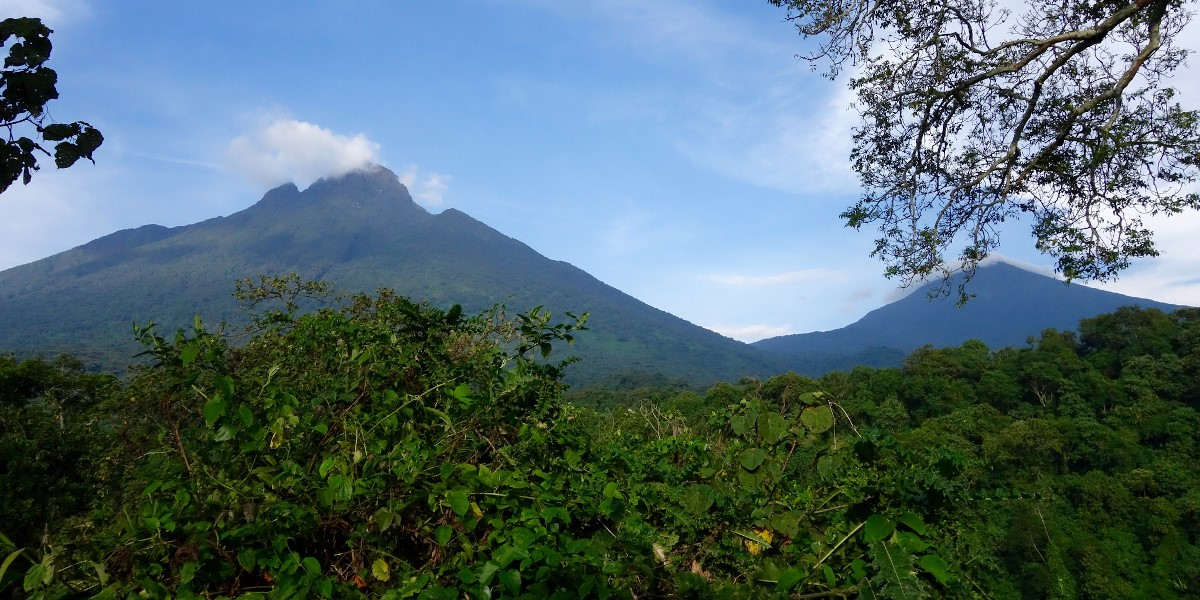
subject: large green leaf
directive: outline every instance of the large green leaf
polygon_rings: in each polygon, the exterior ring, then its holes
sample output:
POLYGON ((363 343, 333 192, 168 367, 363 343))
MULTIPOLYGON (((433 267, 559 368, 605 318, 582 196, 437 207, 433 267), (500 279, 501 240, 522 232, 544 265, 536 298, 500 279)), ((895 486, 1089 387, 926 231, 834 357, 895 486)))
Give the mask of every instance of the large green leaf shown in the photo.
POLYGON ((800 395, 798 399, 805 404, 810 405, 815 405, 822 404, 824 401, 825 393, 821 391, 811 391, 800 395))
POLYGON ((784 571, 779 575, 776 587, 777 592, 788 592, 804 579, 806 574, 803 570, 792 568, 784 571))
POLYGON ((805 408, 801 415, 801 421, 805 428, 815 434, 823 433, 833 427, 835 421, 833 411, 828 405, 805 408))
POLYGON ((23 549, 17 549, 9 554, 0 565, 0 583, 3 583, 5 575, 7 571, 18 556, 23 553, 23 549))
POLYGON ((901 515, 898 519, 899 523, 903 524, 921 536, 927 535, 928 531, 926 525, 919 515, 911 511, 901 515))
POLYGON ((457 516, 461 517, 466 514, 469 509, 470 505, 468 494, 465 490, 451 490, 446 493, 446 497, 449 505, 452 510, 457 516))
POLYGON ((750 417, 745 415, 736 415, 730 418, 730 424, 735 435, 741 436, 748 432, 754 420, 750 417))
POLYGON ((882 515, 875 514, 870 516, 867 520, 864 527, 864 537, 866 541, 871 543, 881 541, 890 535, 895 530, 895 524, 889 519, 882 515))
POLYGON ((714 491, 710 486, 702 484, 694 484, 687 487, 682 495, 682 499, 684 507, 690 514, 698 516, 706 513, 714 502, 714 491))
POLYGON ((918 564, 921 568, 935 577, 939 583, 945 584, 949 582, 952 577, 949 570, 949 566, 943 559, 936 555, 929 554, 923 556, 919 559, 918 564))
POLYGON ((769 412, 760 416, 758 420, 758 433, 761 440, 766 444, 775 444, 787 434, 790 423, 787 419, 778 413, 769 412))
POLYGON ((205 403, 202 410, 205 420, 211 427, 220 417, 224 415, 227 409, 226 401, 219 395, 215 395, 205 403))
POLYGON ((756 448, 751 448, 746 450, 741 454, 740 463, 743 468, 749 471, 754 471, 760 467, 765 460, 766 454, 762 449, 756 448))
POLYGON ((770 528, 790 538, 796 537, 799 532, 799 523, 803 515, 798 511, 789 511, 773 515, 770 521, 770 528))

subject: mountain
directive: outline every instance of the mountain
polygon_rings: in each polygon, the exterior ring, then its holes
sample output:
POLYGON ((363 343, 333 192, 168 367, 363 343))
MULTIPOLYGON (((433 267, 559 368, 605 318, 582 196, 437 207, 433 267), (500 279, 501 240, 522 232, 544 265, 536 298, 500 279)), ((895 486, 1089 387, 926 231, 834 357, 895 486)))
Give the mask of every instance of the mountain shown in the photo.
POLYGON ((581 334, 570 352, 584 359, 569 370, 579 382, 634 371, 662 374, 698 383, 773 373, 784 369, 771 356, 649 306, 565 262, 549 259, 454 208, 433 215, 416 204, 394 173, 380 166, 320 180, 302 191, 290 183, 271 190, 256 204, 235 214, 181 227, 146 226, 120 231, 59 254, 0 272, 0 349, 24 353, 69 351, 102 368, 120 369, 138 349, 132 341, 131 323, 154 320, 168 331, 189 325, 196 313, 209 322, 246 320, 231 295, 235 279, 295 271, 305 278, 328 280, 340 291, 372 291, 382 287, 438 305, 462 304, 466 310, 479 310, 499 302, 520 311, 542 304, 560 316, 563 311, 591 312, 590 331, 581 334))
POLYGON ((754 347, 785 357, 812 359, 822 356, 835 362, 848 355, 873 356, 877 363, 896 364, 911 350, 927 344, 935 346, 957 346, 970 339, 979 339, 990 347, 1023 346, 1029 336, 1035 336, 1045 329, 1074 330, 1082 319, 1113 311, 1122 306, 1137 306, 1171 311, 1179 306, 1099 290, 1034 273, 1003 262, 997 262, 979 268, 967 288, 974 296, 961 307, 956 307, 957 295, 936 295, 941 282, 930 283, 901 299, 874 310, 850 325, 836 330, 779 336, 755 342, 754 347))

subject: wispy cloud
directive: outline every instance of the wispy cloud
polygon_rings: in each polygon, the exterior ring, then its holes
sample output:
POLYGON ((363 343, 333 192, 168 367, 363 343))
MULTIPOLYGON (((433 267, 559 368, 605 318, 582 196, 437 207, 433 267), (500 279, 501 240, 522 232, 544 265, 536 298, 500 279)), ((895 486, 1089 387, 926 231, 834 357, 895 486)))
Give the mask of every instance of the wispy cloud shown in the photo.
POLYGON ((772 274, 758 275, 732 274, 708 274, 704 278, 715 283, 733 286, 759 286, 789 284, 822 281, 845 281, 845 275, 838 271, 822 268, 811 268, 772 274))
POLYGON ((87 17, 90 13, 90 8, 87 2, 80 0, 0 0, 0 15, 6 17, 35 17, 40 18, 51 28, 68 22, 87 17))
POLYGON ((1196 240, 1200 233, 1200 213, 1192 212, 1170 217, 1154 217, 1146 220, 1146 224, 1155 234, 1156 245, 1160 253, 1159 257, 1139 260, 1115 282, 1087 284, 1100 288, 1129 295, 1189 306, 1200 306, 1200 258, 1196 251, 1196 240))
POLYGON ((211 170, 223 170, 222 165, 212 162, 181 157, 155 154, 132 151, 126 151, 125 154, 130 157, 139 158, 177 165, 194 167, 211 170))
POLYGON ((267 120, 261 127, 231 140, 227 153, 230 168, 258 184, 275 185, 291 181, 302 188, 319 178, 339 175, 361 168, 378 161, 379 145, 364 134, 342 135, 310 122, 278 117, 267 120))
POLYGON ((400 181, 407 187, 414 200, 426 208, 438 208, 444 204, 444 196, 451 180, 451 176, 434 172, 429 172, 422 175, 419 168, 414 165, 409 165, 399 176, 400 181))
POLYGON ((982 266, 986 266, 998 263, 1005 263, 1027 271, 1053 278, 1062 279, 1051 267, 1034 263, 1011 257, 1001 253, 992 253, 979 264, 982 266))
POLYGON ((711 98, 700 103, 696 119, 677 145, 681 153, 698 163, 728 177, 760 187, 798 194, 831 193, 847 193, 857 190, 857 181, 850 167, 849 154, 852 141, 852 127, 857 123, 858 115, 850 107, 851 93, 846 89, 813 82, 810 75, 789 71, 777 76, 776 82, 768 83, 765 78, 757 80, 755 85, 767 85, 770 91, 749 102, 736 98, 711 98), (829 95, 823 101, 818 99, 822 93, 829 95))
POLYGON ((643 56, 667 52, 685 54, 691 60, 702 59, 706 60, 725 59, 733 52, 792 52, 783 46, 765 39, 737 15, 704 4, 686 0, 595 0, 583 2, 563 2, 555 0, 525 0, 525 3, 568 17, 585 18, 603 21, 610 25, 612 31, 620 34, 613 39, 635 46, 643 56))
POLYGON ((723 325, 709 326, 707 328, 722 335, 748 343, 771 337, 795 333, 795 329, 790 325, 752 324, 748 325, 737 325, 727 326, 723 325))
POLYGON ((778 30, 764 37, 761 24, 745 22, 745 16, 731 13, 714 3, 673 0, 602 0, 564 3, 545 0, 525 0, 529 3, 572 18, 589 19, 619 31, 617 38, 639 50, 639 58, 697 72, 705 83, 700 88, 661 94, 651 89, 634 102, 607 91, 615 115, 636 119, 651 115, 670 115, 676 150, 690 161, 729 178, 764 188, 799 194, 853 193, 858 183, 850 168, 851 129, 859 117, 850 107, 851 95, 843 79, 833 84, 813 74, 809 66, 794 57, 806 44, 783 20, 783 10, 762 7, 779 17, 778 30))

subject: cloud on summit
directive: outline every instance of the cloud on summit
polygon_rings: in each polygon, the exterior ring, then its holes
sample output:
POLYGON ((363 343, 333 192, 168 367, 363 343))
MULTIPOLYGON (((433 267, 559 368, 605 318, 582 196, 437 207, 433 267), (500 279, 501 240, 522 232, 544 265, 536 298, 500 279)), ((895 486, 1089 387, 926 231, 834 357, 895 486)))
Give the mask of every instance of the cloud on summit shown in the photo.
POLYGON ((423 176, 417 166, 410 165, 398 176, 401 182, 405 185, 416 202, 427 208, 439 208, 443 203, 445 194, 451 180, 451 176, 434 172, 427 172, 423 176))
POLYGON ((378 161, 380 145, 362 134, 343 135, 309 122, 286 118, 274 118, 249 133, 234 138, 229 144, 227 158, 230 169, 243 175, 255 183, 271 186, 291 182, 302 188, 322 177, 333 177, 361 168, 378 161))

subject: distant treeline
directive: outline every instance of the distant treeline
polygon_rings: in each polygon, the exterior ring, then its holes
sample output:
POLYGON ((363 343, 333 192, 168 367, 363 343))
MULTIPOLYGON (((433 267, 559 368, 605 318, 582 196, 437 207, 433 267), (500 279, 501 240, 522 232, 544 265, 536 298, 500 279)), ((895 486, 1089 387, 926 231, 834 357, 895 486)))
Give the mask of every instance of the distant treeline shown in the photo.
POLYGON ((700 391, 657 376, 635 376, 614 386, 569 390, 560 381, 571 365, 543 359, 580 329, 580 321, 553 323, 544 313, 467 315, 384 294, 301 316, 283 309, 262 313, 250 341, 235 348, 198 324, 167 337, 151 328, 140 333, 149 361, 125 379, 88 373, 73 359, 0 360, 0 533, 0 594, 18 598, 250 597, 407 598, 555 597, 1048 598, 1195 598, 1200 590, 1200 310, 1123 310, 1081 322, 1079 333, 1047 331, 1028 348, 992 350, 975 341, 955 348, 917 350, 897 369, 859 368, 814 379, 792 374, 720 384, 700 391))

